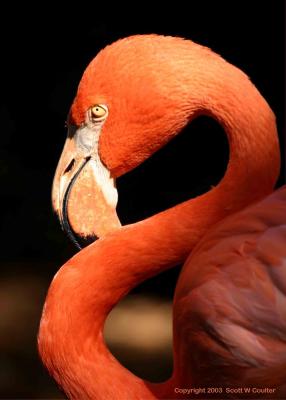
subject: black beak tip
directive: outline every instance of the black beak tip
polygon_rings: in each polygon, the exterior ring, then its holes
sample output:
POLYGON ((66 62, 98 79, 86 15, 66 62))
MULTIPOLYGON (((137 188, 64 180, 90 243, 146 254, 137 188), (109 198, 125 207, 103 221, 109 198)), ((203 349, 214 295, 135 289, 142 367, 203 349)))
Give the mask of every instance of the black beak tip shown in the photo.
POLYGON ((81 236, 78 235, 77 238, 77 246, 80 250, 81 249, 85 247, 86 247, 97 240, 99 238, 95 235, 81 236))
POLYGON ((59 217, 62 230, 66 233, 69 238, 78 249, 80 250, 85 247, 86 247, 98 239, 98 237, 94 234, 92 234, 85 236, 80 235, 75 233, 71 227, 69 222, 67 216, 62 219, 60 218, 59 217))
POLYGON ((91 235, 85 236, 77 235, 71 230, 67 231, 64 231, 68 234, 67 235, 69 238, 79 250, 84 249, 82 248, 86 247, 98 239, 99 238, 95 235, 91 235))

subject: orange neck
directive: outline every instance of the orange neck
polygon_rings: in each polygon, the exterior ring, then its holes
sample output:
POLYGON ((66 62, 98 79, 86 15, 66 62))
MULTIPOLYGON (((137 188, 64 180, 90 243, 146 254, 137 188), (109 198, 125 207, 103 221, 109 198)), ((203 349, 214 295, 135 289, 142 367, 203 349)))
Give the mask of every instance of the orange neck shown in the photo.
POLYGON ((275 183, 279 167, 279 152, 274 117, 267 104, 247 79, 242 80, 240 90, 228 81, 226 75, 222 89, 218 87, 217 91, 202 92, 202 100, 193 115, 198 112, 211 114, 224 125, 230 144, 230 161, 225 177, 217 187, 205 194, 138 223, 124 227, 93 244, 79 253, 60 269, 50 287, 40 327, 39 338, 39 348, 42 359, 53 376, 71 398, 93 399, 98 398, 155 398, 172 394, 172 380, 162 385, 154 385, 147 383, 135 376, 120 365, 109 352, 104 343, 102 332, 106 318, 111 310, 130 290, 141 282, 185 260, 190 252, 209 227, 221 219, 270 193, 275 183), (225 97, 217 94, 224 89, 225 97))

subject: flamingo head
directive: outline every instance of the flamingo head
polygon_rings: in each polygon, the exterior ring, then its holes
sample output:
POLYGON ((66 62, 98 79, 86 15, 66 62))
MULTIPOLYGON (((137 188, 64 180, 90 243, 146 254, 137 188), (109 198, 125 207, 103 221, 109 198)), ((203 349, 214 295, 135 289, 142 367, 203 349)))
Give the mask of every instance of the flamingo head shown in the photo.
POLYGON ((190 89, 190 76, 196 76, 202 68, 199 58, 215 56, 211 51, 189 41, 179 38, 151 35, 143 35, 122 39, 103 49, 91 62, 84 73, 68 117, 68 136, 55 175, 52 193, 53 208, 58 215, 63 227, 77 244, 81 240, 89 242, 121 226, 116 213, 117 193, 115 186, 116 178, 134 168, 163 146, 189 122, 192 110, 197 108, 196 100, 199 96, 194 80, 193 90, 190 89))

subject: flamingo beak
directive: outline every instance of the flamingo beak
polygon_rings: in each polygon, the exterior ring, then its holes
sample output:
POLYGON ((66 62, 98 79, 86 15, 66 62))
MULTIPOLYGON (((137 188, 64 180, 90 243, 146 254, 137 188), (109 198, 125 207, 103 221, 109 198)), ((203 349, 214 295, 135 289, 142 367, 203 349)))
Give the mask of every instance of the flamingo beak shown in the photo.
POLYGON ((56 171, 53 183, 52 194, 52 206, 60 221, 62 228, 68 235, 78 248, 88 244, 114 230, 118 229, 121 225, 116 212, 116 208, 118 197, 115 185, 115 181, 111 176, 109 172, 100 159, 98 151, 98 142, 100 131, 100 127, 91 128, 85 125, 81 127, 69 126, 67 138, 56 171))

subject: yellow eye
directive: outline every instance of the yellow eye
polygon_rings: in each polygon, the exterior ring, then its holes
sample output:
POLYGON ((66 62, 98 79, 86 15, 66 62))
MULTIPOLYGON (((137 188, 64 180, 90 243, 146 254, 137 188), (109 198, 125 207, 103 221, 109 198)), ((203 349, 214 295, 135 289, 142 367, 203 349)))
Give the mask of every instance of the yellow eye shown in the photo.
POLYGON ((94 119, 100 119, 106 116, 107 112, 107 110, 104 106, 100 105, 96 105, 91 108, 91 117, 94 119))

